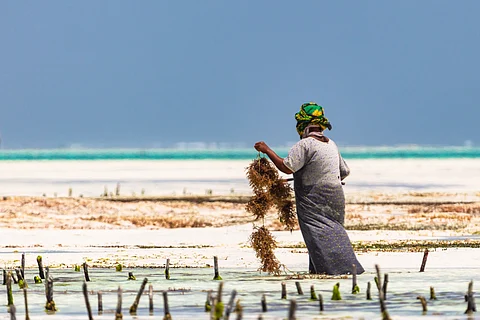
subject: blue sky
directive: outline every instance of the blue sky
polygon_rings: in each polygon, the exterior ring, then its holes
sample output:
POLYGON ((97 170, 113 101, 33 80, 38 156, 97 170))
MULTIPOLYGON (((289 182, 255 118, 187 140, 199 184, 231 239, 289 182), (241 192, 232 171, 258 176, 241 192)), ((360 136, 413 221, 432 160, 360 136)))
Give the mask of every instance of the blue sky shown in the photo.
POLYGON ((480 58, 480 1, 255 1, 251 0, 235 1, 90 1, 0 1, 0 129, 4 148, 49 148, 79 145, 94 147, 166 147, 182 142, 200 142, 251 146, 260 139, 272 145, 285 145, 297 140, 293 115, 304 101, 315 101, 323 106, 334 128, 327 134, 341 145, 387 145, 410 144, 433 145, 463 145, 467 139, 479 144, 480 58))

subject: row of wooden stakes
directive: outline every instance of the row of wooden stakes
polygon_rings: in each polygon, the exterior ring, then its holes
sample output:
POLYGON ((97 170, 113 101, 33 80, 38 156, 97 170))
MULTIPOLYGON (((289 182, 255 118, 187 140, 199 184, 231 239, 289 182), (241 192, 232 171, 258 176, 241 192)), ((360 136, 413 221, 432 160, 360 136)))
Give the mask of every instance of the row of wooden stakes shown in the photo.
MULTIPOLYGON (((23 254, 21 266, 19 269, 15 269, 15 273, 3 270, 3 284, 7 286, 7 293, 8 309, 12 319, 16 319, 11 286, 12 279, 23 290, 25 303, 26 315, 25 319, 29 319, 28 312, 27 287, 25 279, 25 254, 23 254)), ((236 291, 232 291, 232 295, 224 316, 223 305, 221 300, 223 281, 219 285, 218 293, 215 298, 209 291, 205 305, 206 311, 211 311, 211 319, 219 319, 228 318, 231 311, 236 309, 237 315, 237 319, 241 319, 241 307, 238 300, 235 309, 233 307, 236 291)), ((36 283, 42 283, 41 279, 46 279, 45 289, 46 301, 45 310, 52 312, 56 311, 55 303, 53 299, 53 279, 49 274, 49 268, 45 267, 46 275, 45 275, 41 256, 37 256, 37 261, 39 268, 39 275, 34 278, 36 283)), ((388 274, 384 274, 384 279, 382 284, 378 265, 376 265, 377 276, 375 277, 375 281, 379 294, 380 309, 383 320, 390 319, 385 302, 387 296, 388 274)), ((465 299, 467 303, 467 309, 465 313, 471 313, 476 311, 476 307, 473 292, 473 282, 470 282, 465 299)), ((87 283, 91 280, 88 271, 88 266, 85 262, 83 266, 85 278, 83 289, 89 318, 93 319, 87 292, 87 283)), ((130 308, 130 313, 135 315, 140 298, 144 291, 148 281, 145 277, 134 302, 130 308)), ((321 294, 317 296, 313 284, 310 289, 311 300, 319 300, 319 310, 324 312, 323 298, 321 294)), ((356 270, 356 266, 352 264, 352 294, 357 294, 360 290, 357 283, 356 270)), ((122 291, 120 287, 118 289, 118 300, 116 312, 116 319, 122 319, 122 314, 121 308, 122 300, 122 291)), ((163 291, 164 303, 164 319, 171 319, 168 305, 167 292, 163 291)), ((214 280, 222 280, 218 268, 218 258, 214 256, 214 280)), ((333 289, 332 300, 341 300, 341 297, 339 288, 340 284, 336 283, 333 289)), ((296 300, 290 300, 289 319, 293 319, 295 314, 296 304, 296 300)), ((103 313, 102 292, 98 292, 98 312, 103 313)), ((149 288, 150 305, 149 310, 153 313, 153 288, 151 284, 149 288)), ((422 305, 423 312, 427 312, 427 305, 425 297, 419 296, 418 298, 422 305)), ((286 286, 285 282, 282 282, 282 290, 281 299, 287 299, 286 286)), ((167 259, 165 271, 165 275, 166 279, 170 279, 169 265, 169 259, 167 259)), ((367 300, 371 300, 371 285, 368 281, 366 294, 367 300)), ((263 312, 267 312, 266 298, 263 294, 261 302, 263 312)), ((426 250, 424 256, 420 272, 424 271, 428 250, 426 250)), ((304 295, 299 282, 295 282, 298 295, 304 295)), ((430 286, 430 300, 436 299, 434 288, 430 286)), ((129 272, 129 279, 134 280, 135 278, 132 272, 129 272)))

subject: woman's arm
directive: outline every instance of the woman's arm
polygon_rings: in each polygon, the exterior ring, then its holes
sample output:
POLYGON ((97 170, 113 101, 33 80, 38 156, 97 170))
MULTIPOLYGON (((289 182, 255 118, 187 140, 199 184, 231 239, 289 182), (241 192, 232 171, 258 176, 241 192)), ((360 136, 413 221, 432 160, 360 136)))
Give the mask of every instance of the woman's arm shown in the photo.
POLYGON ((265 142, 261 141, 255 144, 254 147, 257 151, 261 152, 267 155, 270 159, 280 171, 286 174, 292 174, 293 172, 286 166, 285 165, 282 158, 277 155, 265 142))
POLYGON ((340 176, 342 181, 350 174, 350 170, 348 166, 340 154, 339 152, 340 173, 340 176))

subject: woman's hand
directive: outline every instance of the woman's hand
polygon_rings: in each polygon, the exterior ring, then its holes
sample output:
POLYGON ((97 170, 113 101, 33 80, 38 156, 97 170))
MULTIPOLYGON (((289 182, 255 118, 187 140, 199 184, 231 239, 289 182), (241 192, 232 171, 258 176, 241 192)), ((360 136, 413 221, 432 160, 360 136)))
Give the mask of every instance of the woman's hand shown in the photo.
POLYGON ((266 154, 279 170, 284 173, 289 174, 293 173, 283 162, 283 158, 279 157, 265 142, 261 141, 256 143, 255 142, 254 148, 258 151, 263 153, 266 154))
POLYGON ((270 148, 265 142, 261 141, 256 143, 255 142, 254 148, 258 151, 263 153, 267 153, 268 150, 270 150, 270 148))

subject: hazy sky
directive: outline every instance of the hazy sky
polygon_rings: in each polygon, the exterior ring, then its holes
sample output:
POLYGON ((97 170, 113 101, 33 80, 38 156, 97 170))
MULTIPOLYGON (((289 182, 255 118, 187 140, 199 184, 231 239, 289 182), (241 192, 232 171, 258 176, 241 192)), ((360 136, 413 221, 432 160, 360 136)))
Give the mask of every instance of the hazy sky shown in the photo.
POLYGON ((394 145, 398 144, 461 145, 468 139, 480 145, 480 80, 480 1, 379 1, 260 1, 256 0, 224 1, 193 0, 189 1, 11 1, 0 1, 0 130, 4 148, 40 147, 45 148, 79 145, 98 147, 160 147, 182 142, 232 143, 250 146, 259 139, 273 145, 284 145, 297 140, 294 116, 303 102, 315 101, 323 106, 334 128, 328 135, 342 145, 394 145))

